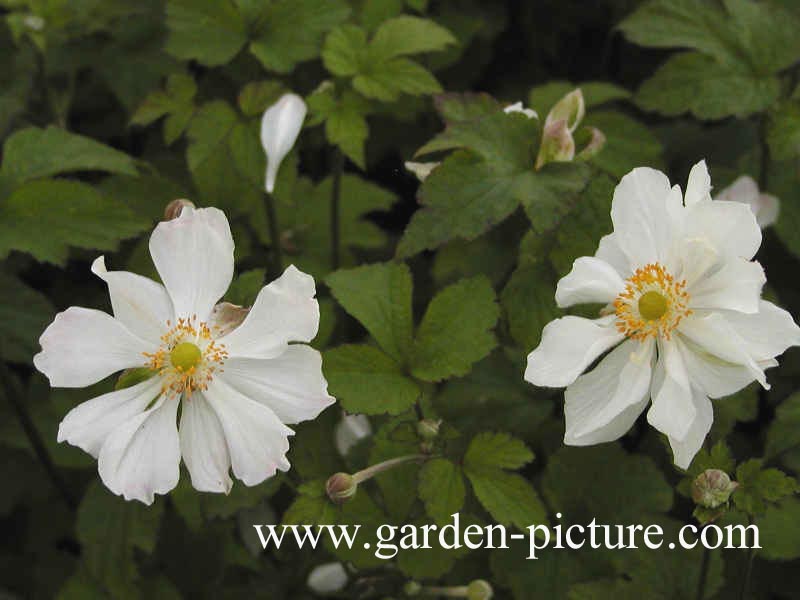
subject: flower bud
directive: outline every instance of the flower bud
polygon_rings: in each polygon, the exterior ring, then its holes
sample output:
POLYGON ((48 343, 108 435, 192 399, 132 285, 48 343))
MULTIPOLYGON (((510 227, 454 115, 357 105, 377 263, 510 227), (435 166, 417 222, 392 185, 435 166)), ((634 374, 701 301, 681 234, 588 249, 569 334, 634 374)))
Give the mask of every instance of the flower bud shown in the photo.
POLYGON ((416 428, 418 436, 425 441, 433 441, 438 435, 441 423, 441 420, 427 419, 423 419, 417 423, 416 428))
POLYGON ((725 472, 718 469, 708 469, 696 477, 692 485, 692 497, 695 503, 706 508, 715 508, 725 503, 729 500, 731 494, 739 485, 735 482, 731 481, 729 476, 725 472))
POLYGON ((606 140, 606 136, 598 129, 594 127, 586 127, 581 130, 581 132, 587 131, 590 137, 588 143, 586 143, 576 155, 576 159, 582 160, 586 160, 597 154, 605 146, 606 140))
POLYGON ((552 123, 562 120, 566 121, 566 127, 570 133, 574 132, 581 122, 585 115, 585 109, 584 98, 579 87, 566 95, 554 105, 546 117, 545 128, 552 123))
POLYGON ((175 199, 167 204, 164 211, 164 220, 169 221, 179 217, 184 207, 196 208, 193 202, 186 199, 175 199))
POLYGON ((407 170, 416 176, 419 181, 424 181, 430 174, 441 162, 416 162, 408 161, 403 164, 407 170))
POLYGON ((343 504, 355 495, 357 488, 357 483, 351 474, 340 472, 331 476, 326 483, 326 494, 333 503, 338 504, 343 504))
POLYGON ((280 165, 285 157, 293 147, 302 127, 307 111, 306 105, 301 97, 292 93, 284 95, 264 112, 261 125, 261 140, 267 159, 267 164, 265 185, 267 192, 272 193, 280 165))
POLYGON ((546 164, 552 162, 567 162, 573 159, 575 151, 575 144, 571 133, 567 126, 566 120, 562 119, 557 121, 546 124, 543 132, 541 144, 535 165, 537 171, 546 164))
POLYGON ((490 584, 484 580, 474 580, 467 586, 467 600, 490 600, 493 596, 493 590, 490 584))

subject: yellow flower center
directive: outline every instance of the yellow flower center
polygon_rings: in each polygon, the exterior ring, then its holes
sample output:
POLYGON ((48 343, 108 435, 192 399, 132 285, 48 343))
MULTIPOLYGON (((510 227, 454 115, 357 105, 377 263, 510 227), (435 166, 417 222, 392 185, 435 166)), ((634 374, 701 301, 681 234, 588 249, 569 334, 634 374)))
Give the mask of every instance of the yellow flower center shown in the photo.
POLYGON ((669 340, 673 330, 678 326, 681 320, 693 312, 688 308, 689 294, 685 291, 686 281, 676 282, 663 266, 657 263, 651 263, 637 270, 626 282, 625 290, 617 296, 613 304, 617 318, 616 326, 620 332, 633 339, 643 340, 649 337, 662 337, 669 340))
POLYGON ((170 352, 170 361, 173 367, 182 371, 187 371, 197 365, 202 360, 202 353, 198 346, 190 342, 181 342, 174 347, 170 352))

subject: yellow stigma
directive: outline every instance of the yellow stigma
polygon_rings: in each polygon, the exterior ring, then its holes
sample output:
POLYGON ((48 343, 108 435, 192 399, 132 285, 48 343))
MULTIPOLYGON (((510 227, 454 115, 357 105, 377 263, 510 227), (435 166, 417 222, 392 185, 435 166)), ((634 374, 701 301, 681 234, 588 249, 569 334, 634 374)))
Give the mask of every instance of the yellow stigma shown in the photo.
POLYGON ((184 372, 188 371, 197 365, 200 361, 202 357, 202 353, 198 346, 189 342, 183 342, 176 345, 170 352, 170 363, 176 368, 184 372))
POLYGON ((666 313, 668 308, 668 302, 664 295, 656 291, 648 291, 641 296, 638 301, 638 306, 639 312, 643 318, 649 321, 658 319, 666 313))

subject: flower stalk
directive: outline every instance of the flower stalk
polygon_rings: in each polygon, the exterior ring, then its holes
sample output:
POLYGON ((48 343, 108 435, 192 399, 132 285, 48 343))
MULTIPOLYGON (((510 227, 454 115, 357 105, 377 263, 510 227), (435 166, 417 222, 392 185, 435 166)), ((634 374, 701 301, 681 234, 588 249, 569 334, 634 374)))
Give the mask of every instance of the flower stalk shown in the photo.
POLYGON ((412 597, 419 596, 450 598, 465 598, 468 600, 490 600, 493 596, 493 590, 490 584, 484 580, 479 579, 471 582, 467 585, 455 586, 424 586, 415 581, 411 581, 406 584, 404 590, 405 594, 412 597))
POLYGON ((330 229, 331 251, 331 266, 333 270, 338 269, 340 264, 340 210, 341 182, 344 165, 344 156, 340 149, 335 147, 333 157, 333 180, 330 207, 330 229))

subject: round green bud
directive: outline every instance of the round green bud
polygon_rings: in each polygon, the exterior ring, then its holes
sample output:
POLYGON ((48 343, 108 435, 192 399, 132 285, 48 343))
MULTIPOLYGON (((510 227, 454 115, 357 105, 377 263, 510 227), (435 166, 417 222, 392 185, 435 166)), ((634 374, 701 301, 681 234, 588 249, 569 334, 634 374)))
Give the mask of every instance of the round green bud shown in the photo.
POLYGON ((493 596, 493 590, 490 584, 484 580, 473 580, 467 587, 467 600, 490 600, 493 596))

